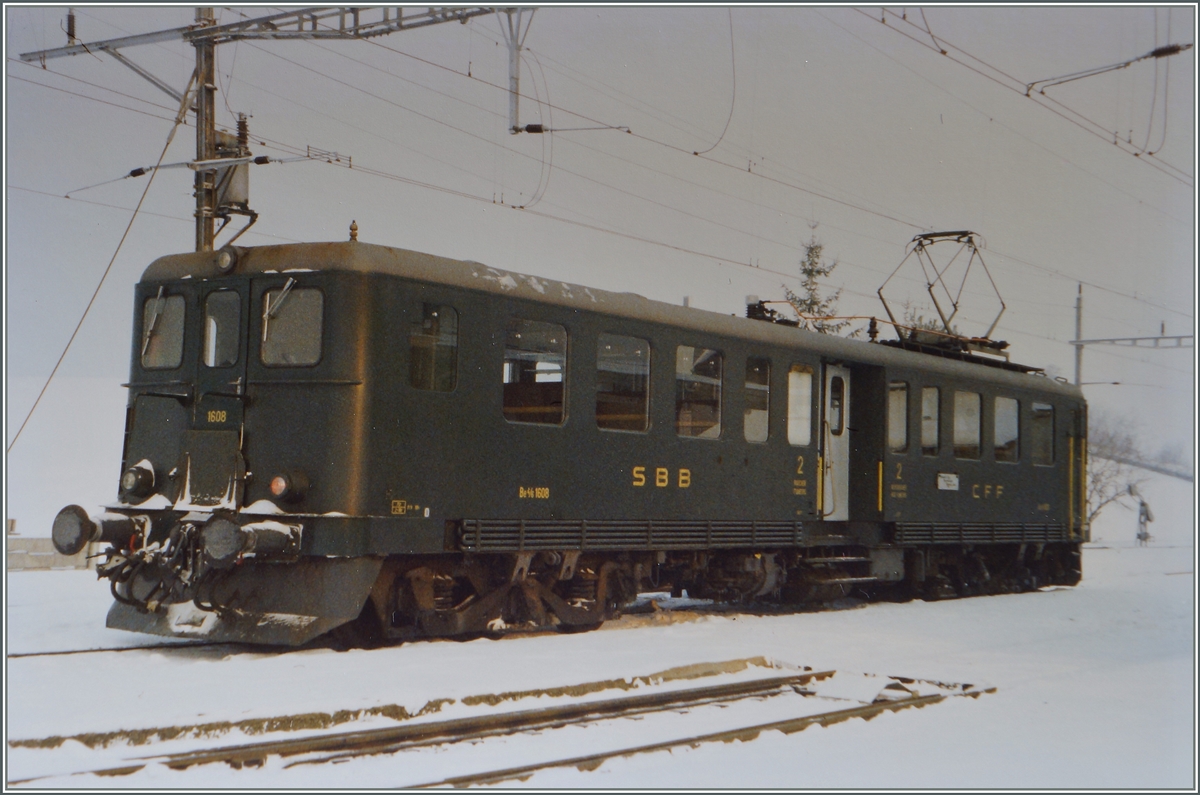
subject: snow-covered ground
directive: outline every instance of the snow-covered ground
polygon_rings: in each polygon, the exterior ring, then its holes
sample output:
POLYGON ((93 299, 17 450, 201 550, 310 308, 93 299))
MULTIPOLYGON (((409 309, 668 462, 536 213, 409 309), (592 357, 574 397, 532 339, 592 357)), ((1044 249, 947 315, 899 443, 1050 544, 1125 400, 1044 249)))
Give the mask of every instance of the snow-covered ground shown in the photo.
MULTIPOLYGON (((1085 550, 1085 579, 1078 588, 930 603, 886 604, 798 615, 710 615, 682 623, 631 622, 584 634, 415 643, 384 649, 341 653, 321 649, 275 655, 223 648, 7 658, 6 781, 50 774, 32 786, 137 788, 406 786, 539 760, 569 757, 708 731, 712 713, 616 722, 616 726, 569 727, 530 737, 498 738, 464 748, 380 756, 341 764, 287 768, 276 757, 254 770, 211 764, 176 771, 157 764, 121 777, 68 776, 137 756, 187 748, 189 740, 133 746, 118 742, 96 751, 72 740, 55 749, 13 747, 12 741, 113 731, 190 726, 397 705, 414 714, 434 699, 456 699, 425 720, 462 715, 464 697, 634 677, 692 664, 765 656, 782 666, 838 670, 843 683, 862 673, 993 686, 996 692, 785 735, 769 731, 751 742, 715 743, 609 760, 593 771, 552 768, 506 787, 828 787, 1185 788, 1195 787, 1195 587, 1190 515, 1164 516, 1168 500, 1161 494, 1155 546, 1122 546, 1094 545, 1085 550)), ((7 577, 7 654, 121 646, 157 640, 103 628, 107 589, 88 572, 19 572, 7 577)), ((742 726, 786 717, 787 702, 774 698, 760 709, 744 704, 742 726)), ((340 728, 353 729, 390 724, 391 718, 367 715, 340 728)), ((234 730, 218 738, 223 745, 264 738, 234 730)), ((509 706, 521 710, 550 704, 542 696, 509 706)), ((1115 514, 1109 538, 1116 538, 1123 518, 1115 514)), ((750 675, 781 674, 759 666, 750 675)))

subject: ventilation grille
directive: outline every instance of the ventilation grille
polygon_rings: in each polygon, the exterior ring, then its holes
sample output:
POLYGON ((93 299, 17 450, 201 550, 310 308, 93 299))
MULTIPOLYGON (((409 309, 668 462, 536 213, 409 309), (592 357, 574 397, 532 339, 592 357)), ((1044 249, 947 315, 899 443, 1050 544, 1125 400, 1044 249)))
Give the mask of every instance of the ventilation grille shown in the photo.
POLYGON ((799 546, 807 542, 802 522, 772 521, 660 521, 464 520, 458 532, 461 549, 473 551, 507 551, 572 549, 585 550, 677 549, 799 546))
POLYGON ((900 544, 1021 543, 1056 542, 1069 540, 1068 527, 1064 524, 988 523, 954 523, 937 522, 933 523, 900 523, 896 524, 895 543, 900 544))

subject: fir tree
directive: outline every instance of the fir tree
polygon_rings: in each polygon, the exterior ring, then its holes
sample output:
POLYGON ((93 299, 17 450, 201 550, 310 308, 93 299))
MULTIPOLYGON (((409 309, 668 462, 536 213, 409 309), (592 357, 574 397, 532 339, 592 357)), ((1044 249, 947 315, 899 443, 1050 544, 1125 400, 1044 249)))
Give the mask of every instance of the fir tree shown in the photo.
MULTIPOLYGON (((799 266, 801 281, 799 291, 794 291, 784 285, 785 297, 800 317, 801 327, 822 333, 836 334, 849 325, 849 320, 826 320, 837 314, 837 305, 841 292, 840 288, 827 297, 822 297, 819 279, 827 279, 838 265, 836 260, 827 264, 822 261, 823 247, 814 236, 805 246, 805 254, 799 266)), ((848 335, 852 337, 859 335, 860 329, 848 335)))

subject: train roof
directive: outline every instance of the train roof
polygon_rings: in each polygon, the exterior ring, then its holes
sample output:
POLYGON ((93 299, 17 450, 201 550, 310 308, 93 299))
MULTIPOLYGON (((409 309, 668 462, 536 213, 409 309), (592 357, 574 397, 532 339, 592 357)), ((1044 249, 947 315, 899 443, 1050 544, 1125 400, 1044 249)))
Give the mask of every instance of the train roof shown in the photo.
MULTIPOLYGON (((633 293, 617 293, 494 268, 477 262, 457 260, 424 253, 355 241, 236 248, 237 261, 231 273, 262 274, 309 271, 335 271, 384 274, 592 312, 785 346, 803 347, 831 358, 894 367, 907 367, 1016 388, 1042 390, 1083 400, 1080 388, 1044 376, 993 367, 813 332, 789 326, 659 302, 633 293)), ((159 257, 143 273, 142 282, 218 278, 226 274, 217 269, 218 252, 196 252, 159 257)))

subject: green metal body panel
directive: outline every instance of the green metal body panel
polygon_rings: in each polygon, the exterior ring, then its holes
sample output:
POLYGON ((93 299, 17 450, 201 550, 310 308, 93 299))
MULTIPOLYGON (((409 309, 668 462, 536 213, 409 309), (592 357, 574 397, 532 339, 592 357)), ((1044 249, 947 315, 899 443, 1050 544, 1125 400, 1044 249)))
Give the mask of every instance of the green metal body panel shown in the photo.
POLYGON ((184 430, 238 430, 247 477, 236 509, 248 515, 283 512, 304 522, 303 554, 332 556, 386 555, 456 551, 460 521, 601 522, 786 522, 818 535, 819 377, 814 378, 812 445, 795 447, 787 442, 787 377, 790 366, 840 363, 851 370, 850 524, 886 543, 895 529, 939 525, 993 527, 1033 526, 1080 530, 1078 491, 1082 451, 1080 390, 1046 378, 696 310, 369 244, 341 243, 241 249, 232 275, 220 275, 210 253, 164 257, 147 268, 135 301, 134 340, 140 340, 143 303, 162 286, 189 301, 183 364, 177 371, 144 371, 134 345, 124 468, 151 460, 159 486, 142 508, 130 502, 116 507, 130 513, 156 507, 156 532, 166 527, 184 480, 179 462, 191 454, 184 430), (511 423, 502 415, 504 325, 512 317, 560 324, 567 330, 566 417, 562 425, 511 423), (648 339, 651 349, 650 427, 646 433, 599 430, 595 419, 597 338, 604 333, 648 339), (280 288, 290 278, 325 295, 321 361, 310 367, 265 367, 258 354, 264 291, 280 288), (680 438, 675 431, 675 350, 681 344, 718 349, 725 355, 721 438, 680 438), (459 312, 457 382, 452 392, 423 391, 409 384, 409 329, 425 303, 451 305, 459 312), (202 299, 215 288, 239 290, 243 298, 243 346, 238 364, 218 374, 200 364, 202 299), (769 437, 764 443, 746 443, 743 434, 745 364, 748 356, 771 359, 769 437), (953 458, 951 400, 955 389, 983 395, 983 435, 980 461, 953 458), (992 460, 991 404, 996 395, 1020 401, 1022 459, 1013 465, 992 460), (1055 463, 1045 468, 1031 465, 1026 438, 1033 400, 1055 405, 1055 463), (905 453, 886 452, 887 384, 893 380, 909 384, 909 446, 905 453), (941 388, 941 448, 935 457, 920 454, 920 394, 923 385, 941 388), (302 470, 310 484, 299 503, 281 503, 268 490, 273 475, 302 470), (958 490, 938 489, 939 475, 957 475, 958 490))

